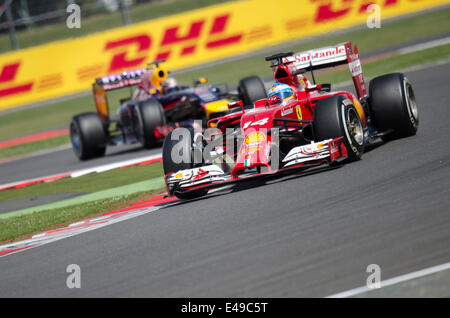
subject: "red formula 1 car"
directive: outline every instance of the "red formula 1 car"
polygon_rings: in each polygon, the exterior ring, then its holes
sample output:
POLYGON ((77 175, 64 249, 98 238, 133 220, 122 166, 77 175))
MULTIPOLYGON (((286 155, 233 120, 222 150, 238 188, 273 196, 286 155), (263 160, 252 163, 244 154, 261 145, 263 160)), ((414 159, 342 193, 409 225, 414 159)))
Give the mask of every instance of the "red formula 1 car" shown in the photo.
POLYGON ((204 132, 191 129, 171 132, 165 140, 163 147, 163 163, 168 194, 184 199, 190 199, 205 195, 208 190, 253 177, 277 173, 294 169, 305 169, 319 165, 359 160, 367 146, 387 138, 413 136, 418 129, 418 112, 412 85, 403 74, 395 73, 381 76, 371 79, 367 93, 356 45, 353 50, 351 42, 298 53, 281 53, 266 58, 271 64, 275 81, 266 98, 257 101, 248 108, 240 101, 230 104, 228 114, 209 121, 210 127, 204 132), (331 84, 310 83, 304 75, 309 70, 314 80, 313 70, 348 64, 356 91, 356 96, 349 91, 331 91, 331 84))

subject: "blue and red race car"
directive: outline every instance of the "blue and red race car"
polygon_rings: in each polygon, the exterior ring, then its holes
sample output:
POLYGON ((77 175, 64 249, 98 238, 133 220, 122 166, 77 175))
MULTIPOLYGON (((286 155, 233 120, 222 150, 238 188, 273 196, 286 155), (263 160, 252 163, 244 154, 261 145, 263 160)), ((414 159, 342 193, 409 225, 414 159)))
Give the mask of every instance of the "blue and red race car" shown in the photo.
POLYGON ((266 98, 258 100, 248 107, 241 100, 230 104, 228 114, 209 120, 209 128, 205 131, 188 128, 175 130, 168 134, 163 144, 163 163, 168 194, 187 199, 203 196, 211 189, 265 175, 271 175, 294 169, 305 169, 321 165, 332 165, 342 162, 359 160, 367 146, 386 139, 415 135, 418 128, 418 111, 412 86, 404 74, 398 73, 383 75, 371 80, 367 91, 356 46, 353 50, 350 41, 339 45, 297 53, 281 53, 266 58, 271 64, 275 81, 266 98), (331 85, 311 83, 305 76, 306 72, 316 70, 348 63, 357 95, 347 91, 331 91, 331 85))
POLYGON ((238 92, 233 94, 229 91, 226 83, 222 89, 220 84, 212 85, 205 85, 206 80, 198 79, 193 87, 179 85, 174 78, 168 77, 168 71, 160 65, 163 61, 150 62, 148 67, 105 76, 96 79, 93 85, 93 94, 97 112, 90 112, 77 115, 72 118, 70 125, 70 134, 74 153, 80 160, 84 160, 104 155, 108 145, 141 143, 145 148, 151 148, 160 145, 168 133, 178 127, 193 127, 195 120, 199 120, 201 126, 205 126, 209 119, 219 116, 228 110, 228 105, 232 99, 242 98, 249 104, 260 98, 264 98, 266 93, 263 81, 254 75, 243 79, 239 83, 238 92), (108 99, 106 93, 125 88, 130 88, 130 96, 120 100, 120 105, 115 114, 111 114, 108 99), (131 91, 135 87, 135 92, 131 91))

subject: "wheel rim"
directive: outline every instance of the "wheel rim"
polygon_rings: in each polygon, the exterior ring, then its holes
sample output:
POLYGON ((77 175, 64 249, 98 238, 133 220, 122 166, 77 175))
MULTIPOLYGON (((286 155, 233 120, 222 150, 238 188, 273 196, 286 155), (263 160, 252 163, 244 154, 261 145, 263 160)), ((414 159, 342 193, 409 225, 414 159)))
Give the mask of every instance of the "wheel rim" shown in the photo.
POLYGON ((135 126, 135 132, 137 140, 142 144, 144 144, 144 137, 143 130, 143 126, 141 122, 141 118, 139 112, 135 106, 135 115, 136 119, 134 124, 135 126))
POLYGON ((76 125, 73 124, 71 125, 70 134, 72 144, 72 148, 78 157, 81 153, 81 140, 80 136, 79 131, 76 125))
POLYGON ((411 85, 409 82, 405 82, 405 88, 408 111, 410 115, 414 120, 416 123, 418 120, 418 111, 416 102, 413 90, 411 85))
POLYGON ((354 108, 349 108, 347 114, 347 130, 351 138, 359 145, 363 145, 364 139, 364 134, 361 122, 358 114, 354 108))

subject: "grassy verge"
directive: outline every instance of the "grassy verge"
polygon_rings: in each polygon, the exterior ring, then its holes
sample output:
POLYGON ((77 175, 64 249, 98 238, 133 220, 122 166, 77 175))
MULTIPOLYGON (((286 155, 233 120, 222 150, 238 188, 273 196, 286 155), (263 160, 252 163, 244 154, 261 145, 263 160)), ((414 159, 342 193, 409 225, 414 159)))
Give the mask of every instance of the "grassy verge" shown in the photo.
POLYGON ((20 136, 41 132, 47 130, 55 129, 63 127, 68 128, 70 120, 73 115, 84 112, 95 111, 95 108, 92 96, 85 96, 87 97, 78 98, 50 105, 28 109, 6 115, 0 116, 0 140, 5 140, 20 136))
POLYGON ((0 244, 5 244, 14 241, 28 239, 35 234, 63 227, 75 222, 102 215, 105 213, 127 207, 135 203, 147 200, 152 196, 156 194, 162 193, 163 190, 156 190, 158 191, 135 193, 130 195, 118 196, 111 198, 86 203, 78 205, 55 209, 4 219, 0 219, 0 244))
MULTIPOLYGON (((20 48, 25 48, 63 39, 83 36, 97 32, 123 26, 123 20, 120 12, 98 14, 88 17, 82 17, 80 29, 70 29, 66 27, 65 18, 62 18, 60 23, 26 30, 18 30, 16 33, 20 48)), ((132 23, 136 23, 175 14, 216 4, 228 1, 230 0, 167 0, 165 1, 148 3, 133 6, 129 8, 130 19, 132 23)), ((0 35, 0 53, 4 53, 12 49, 8 33, 4 33, 0 35)))
POLYGON ((148 165, 123 168, 100 173, 94 173, 76 178, 66 178, 47 183, 42 183, 19 189, 0 191, 0 203, 51 194, 74 192, 91 193, 99 198, 99 194, 103 190, 115 192, 107 197, 82 203, 57 207, 53 206, 46 209, 44 205, 38 212, 30 211, 25 214, 15 212, 13 216, 0 218, 0 243, 5 243, 9 241, 25 239, 36 233, 62 227, 77 221, 101 215, 107 212, 127 207, 134 203, 148 200, 152 195, 163 193, 166 189, 158 189, 159 186, 153 186, 155 190, 142 192, 142 188, 136 192, 119 191, 128 185, 133 186, 140 182, 163 176, 162 163, 157 162, 148 165))
POLYGON ((69 136, 59 136, 51 138, 37 141, 0 149, 0 160, 12 157, 24 155, 43 150, 50 149, 70 143, 70 139, 69 136))
POLYGON ((156 162, 148 165, 120 168, 100 173, 93 173, 75 178, 65 178, 46 183, 40 183, 23 188, 0 191, 0 203, 3 202, 52 194, 63 193, 91 193, 99 191, 144 181, 164 175, 161 162, 156 162))
MULTIPOLYGON (((71 119, 74 115, 85 112, 95 112, 95 106, 93 96, 89 95, 84 97, 76 98, 61 102, 35 108, 31 108, 5 115, 0 115, 0 140, 5 140, 20 136, 31 134, 53 129, 63 128, 68 128, 71 119)), ((120 98, 130 97, 130 91, 127 87, 108 93, 108 99, 110 102, 110 112, 113 114, 118 107, 120 98)))

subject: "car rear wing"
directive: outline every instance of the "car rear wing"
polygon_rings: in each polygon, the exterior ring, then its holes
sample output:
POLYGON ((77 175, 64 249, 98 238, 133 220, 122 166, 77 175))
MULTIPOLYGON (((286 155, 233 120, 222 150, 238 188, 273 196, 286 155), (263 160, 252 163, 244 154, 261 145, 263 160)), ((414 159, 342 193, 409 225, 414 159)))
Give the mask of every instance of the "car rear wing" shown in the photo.
POLYGON ((106 92, 126 87, 130 87, 139 84, 141 80, 142 75, 147 71, 147 67, 138 69, 126 71, 120 74, 112 74, 104 76, 97 78, 93 84, 93 93, 96 109, 98 114, 100 118, 103 122, 109 122, 109 110, 106 92))
POLYGON ((283 64, 292 63, 294 67, 298 70, 302 69, 306 71, 314 70, 346 64, 348 62, 347 59, 346 49, 344 44, 339 44, 335 46, 321 48, 297 53, 283 58, 282 60, 283 64))
POLYGON ((341 65, 348 64, 356 90, 359 99, 366 98, 367 94, 360 61, 356 44, 354 50, 352 48, 351 42, 346 42, 333 46, 325 47, 297 53, 293 54, 294 53, 279 54, 268 57, 265 59, 271 61, 271 67, 275 70, 281 65, 289 65, 294 75, 308 71, 318 70, 330 67, 335 67, 341 65))
POLYGON ((140 84, 142 79, 143 75, 147 73, 149 77, 148 79, 157 90, 161 90, 161 83, 168 77, 168 71, 159 65, 166 60, 159 60, 148 63, 148 67, 125 71, 120 74, 112 74, 97 78, 93 84, 93 92, 97 113, 103 122, 109 122, 109 110, 106 92, 127 87, 129 87, 140 84))
POLYGON ((112 74, 101 77, 95 80, 95 84, 99 85, 106 91, 108 91, 122 88, 139 84, 142 76, 147 69, 146 67, 138 69, 126 71, 121 74, 112 74))

